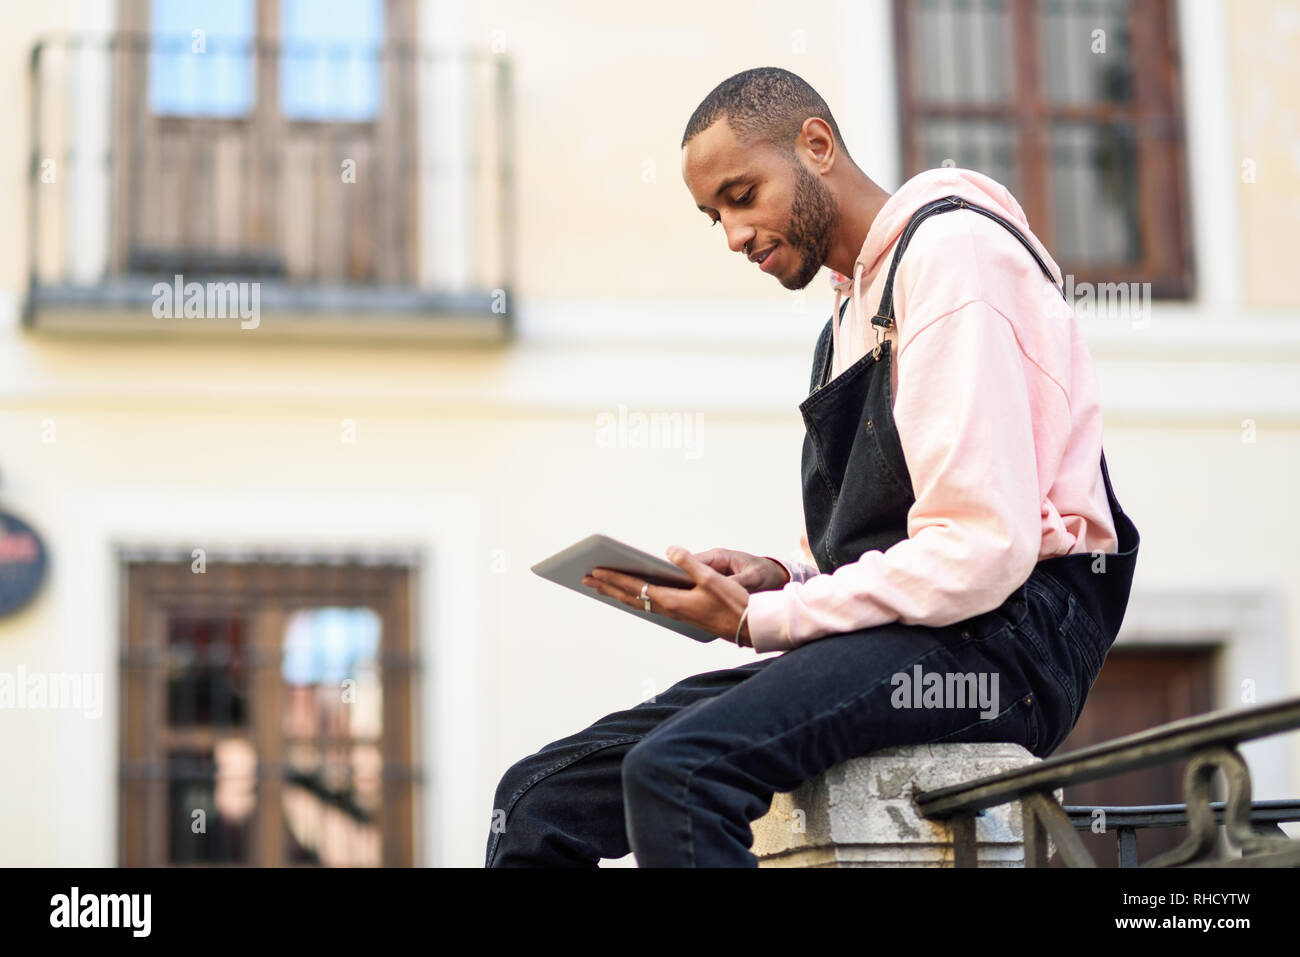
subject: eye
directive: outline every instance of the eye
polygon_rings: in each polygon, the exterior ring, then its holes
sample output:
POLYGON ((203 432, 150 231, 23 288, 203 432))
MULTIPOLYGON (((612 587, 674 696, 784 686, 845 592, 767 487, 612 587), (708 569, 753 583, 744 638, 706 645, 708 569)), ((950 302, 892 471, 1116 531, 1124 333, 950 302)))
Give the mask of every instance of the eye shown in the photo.
POLYGON ((753 189, 751 186, 741 197, 733 201, 738 205, 742 205, 747 203, 752 199, 753 189))

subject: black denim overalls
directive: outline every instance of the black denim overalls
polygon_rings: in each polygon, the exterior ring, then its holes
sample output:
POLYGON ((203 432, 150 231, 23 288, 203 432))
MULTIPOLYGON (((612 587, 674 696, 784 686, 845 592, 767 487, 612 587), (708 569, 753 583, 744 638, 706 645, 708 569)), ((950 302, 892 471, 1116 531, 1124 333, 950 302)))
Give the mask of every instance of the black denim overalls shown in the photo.
MULTIPOLYGON (((821 333, 815 353, 809 395, 799 406, 807 428, 802 457, 803 504, 809 546, 820 570, 825 573, 852 562, 871 549, 885 550, 907 537, 907 515, 915 500, 908 469, 893 418, 891 341, 886 339, 828 383, 832 318, 821 333)), ((1100 462, 1107 496, 1118 537, 1118 552, 1101 556, 1085 553, 1060 556, 1038 562, 1031 578, 1041 580, 1044 576, 1064 586, 1072 597, 1068 609, 1083 609, 1099 629, 1102 642, 1096 667, 1119 631, 1128 602, 1139 544, 1139 533, 1115 497, 1103 452, 1100 462)), ((1029 241, 1010 222, 994 212, 954 196, 927 203, 912 216, 898 241, 873 324, 889 329, 894 325, 893 285, 898 264, 916 228, 929 216, 965 209, 983 214, 1009 229, 1031 253, 1050 282, 1056 283, 1050 270, 1029 241)), ((1024 602, 1023 586, 1008 598, 1009 603, 1024 602)))

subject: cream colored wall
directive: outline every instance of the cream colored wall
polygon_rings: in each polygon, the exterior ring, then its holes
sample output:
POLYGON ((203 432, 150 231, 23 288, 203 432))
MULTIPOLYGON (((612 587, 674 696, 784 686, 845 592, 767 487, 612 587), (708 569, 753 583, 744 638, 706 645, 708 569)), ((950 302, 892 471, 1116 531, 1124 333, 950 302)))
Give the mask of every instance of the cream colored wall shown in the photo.
POLYGON ((1236 134, 1240 171, 1237 186, 1241 211, 1243 272, 1248 304, 1263 309, 1295 310, 1300 307, 1300 291, 1295 282, 1296 235, 1300 227, 1300 63, 1295 52, 1300 49, 1300 5, 1293 0, 1238 0, 1232 4, 1231 39, 1237 127, 1236 134))
MULTIPOLYGON (((361 349, 316 366, 327 382, 289 398, 280 391, 303 383, 265 380, 253 386, 231 367, 195 362, 187 374, 208 384, 201 395, 183 388, 109 390, 92 381, 75 388, 63 375, 51 394, 8 404, 0 416, 0 446, 7 450, 5 501, 38 527, 52 550, 51 577, 36 604, 0 624, 0 670, 102 672, 109 700, 99 721, 63 712, 0 711, 0 740, 13 741, 11 771, 24 786, 0 792, 0 861, 104 865, 114 863, 118 627, 112 545, 127 544, 209 549, 289 546, 321 549, 417 547, 424 552, 428 582, 419 592, 421 646, 426 653, 422 756, 439 791, 424 802, 424 862, 478 864, 496 778, 509 762, 609 710, 629 706, 688 674, 749 660, 730 645, 698 646, 549 585, 527 570, 531 564, 582 535, 602 530, 659 552, 674 541, 696 549, 719 544, 783 553, 798 533, 797 433, 754 416, 704 412, 696 447, 671 449, 601 448, 595 421, 598 410, 469 408, 414 390, 398 404, 375 381, 403 374, 398 357, 361 349), (356 444, 342 442, 340 422, 356 421, 356 444), (210 387, 224 379, 229 394, 210 387)), ((99 354, 140 370, 158 357, 99 354)))
MULTIPOLYGON (((823 1, 802 5, 793 16, 789 4, 771 0, 749 3, 696 3, 674 0, 650 8, 569 0, 550 3, 473 2, 474 38, 501 42, 514 61, 519 139, 520 220, 525 226, 520 259, 521 290, 529 295, 687 296, 708 299, 732 296, 760 299, 771 296, 771 280, 726 247, 724 238, 695 207, 681 179, 679 143, 694 106, 721 80, 746 68, 773 65, 797 71, 832 103, 844 101, 842 48, 843 4, 823 1), (795 54, 796 30, 804 31, 803 52, 795 54)), ((851 152, 859 139, 845 131, 851 152)))
MULTIPOLYGON (((840 26, 864 15, 854 3, 764 4, 660 4, 651 15, 618 4, 471 3, 471 42, 488 45, 499 28, 514 62, 519 165, 520 343, 499 352, 416 344, 282 344, 263 337, 211 343, 58 337, 19 329, 12 319, 25 283, 26 229, 0 231, 0 497, 44 533, 54 558, 48 587, 32 608, 0 622, 0 670, 103 668, 115 696, 117 629, 111 546, 114 542, 186 544, 197 536, 241 544, 416 544, 425 551, 420 638, 431 659, 421 723, 433 787, 424 804, 424 863, 480 864, 495 781, 510 762, 614 709, 629 707, 684 675, 752 660, 726 645, 699 646, 542 582, 527 566, 580 536, 602 530, 646 547, 726 545, 776 555, 793 548, 799 531, 799 413, 813 340, 832 304, 821 279, 808 289, 804 313, 795 312, 788 294, 729 251, 681 185, 677 144, 691 109, 716 82, 749 65, 782 64, 802 74, 830 99, 854 155, 883 148, 863 98, 847 101, 847 78, 863 68, 840 26), (702 451, 600 448, 595 417, 619 407, 703 416, 702 451), (357 420, 357 444, 340 442, 339 422, 357 420), (807 29, 807 54, 791 53, 792 30, 807 29), (56 442, 40 441, 44 420, 55 422, 56 442), (645 160, 654 161, 654 183, 642 182, 645 160)), ((1274 588, 1288 607, 1277 677, 1292 695, 1300 689, 1300 552, 1300 518, 1289 497, 1300 462, 1299 342, 1294 307, 1266 328, 1252 310, 1270 295, 1251 278, 1251 298, 1229 283, 1228 311, 1159 306, 1148 330, 1088 325, 1107 411, 1107 455, 1120 499, 1144 534, 1134 602, 1148 589, 1274 588), (1242 420, 1256 421, 1256 442, 1242 442, 1242 420)), ((115 862, 116 712, 90 727, 75 715, 0 712, 0 733, 17 787, 0 789, 0 864, 111 864, 115 862)), ((0 215, 21 225, 26 205, 26 56, 37 30, 77 22, 69 4, 17 5, 0 36, 0 102, 15 109, 10 146, 0 152, 0 215)), ((1279 237, 1253 215, 1243 186, 1241 228, 1252 256, 1279 237)), ((1275 775, 1258 798, 1300 794, 1300 775, 1275 775)), ((1291 97, 1294 77, 1274 71, 1261 80, 1237 74, 1234 83, 1276 82, 1291 97)), ((1210 187, 1229 180, 1214 167, 1197 173, 1210 187)))

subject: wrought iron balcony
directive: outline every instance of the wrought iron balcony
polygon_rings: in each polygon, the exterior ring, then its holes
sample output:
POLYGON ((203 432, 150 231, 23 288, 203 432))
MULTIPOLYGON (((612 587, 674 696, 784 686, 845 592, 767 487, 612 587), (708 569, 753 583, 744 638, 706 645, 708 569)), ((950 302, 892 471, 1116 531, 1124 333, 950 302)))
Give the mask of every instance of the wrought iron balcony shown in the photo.
POLYGON ((1046 867, 1049 834, 1066 867, 1096 867, 1075 831, 1089 828, 1097 808, 1060 807, 1051 792, 1060 787, 1116 776, 1134 770, 1189 759, 1185 777, 1186 804, 1155 807, 1105 808, 1107 831, 1116 834, 1120 866, 1138 867, 1135 830, 1146 827, 1187 825, 1190 832, 1182 844, 1139 865, 1143 867, 1209 866, 1300 867, 1300 840, 1289 839, 1277 824, 1300 819, 1300 801, 1275 801, 1252 803, 1249 770, 1236 747, 1243 742, 1300 728, 1300 697, 1241 710, 1221 711, 1178 721, 1059 756, 1008 773, 981 778, 961 785, 920 792, 913 799, 923 817, 952 820, 957 867, 975 867, 975 817, 987 808, 1019 800, 1024 816, 1026 866, 1046 867), (1226 787, 1226 802, 1211 802, 1211 788, 1216 772, 1222 772, 1226 787), (1254 824, 1268 824, 1266 830, 1255 830, 1254 824))
POLYGON ((510 333, 514 225, 510 69, 505 57, 474 52, 430 50, 390 42, 360 50, 205 37, 200 51, 191 38, 125 32, 101 36, 59 36, 40 40, 31 51, 30 289, 25 318, 36 326, 161 327, 156 308, 163 284, 256 283, 267 320, 312 320, 368 328, 396 319, 405 330, 496 340, 510 333))

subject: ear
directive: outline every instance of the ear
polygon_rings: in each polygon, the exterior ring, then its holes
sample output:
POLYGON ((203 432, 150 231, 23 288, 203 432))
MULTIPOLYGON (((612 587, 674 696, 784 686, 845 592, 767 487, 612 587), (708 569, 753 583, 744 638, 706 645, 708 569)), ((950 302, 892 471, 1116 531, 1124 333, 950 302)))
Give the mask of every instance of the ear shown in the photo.
POLYGON ((796 144, 796 152, 810 160, 815 167, 824 173, 829 172, 833 167, 838 154, 833 132, 828 124, 819 117, 808 117, 803 123, 796 144))

